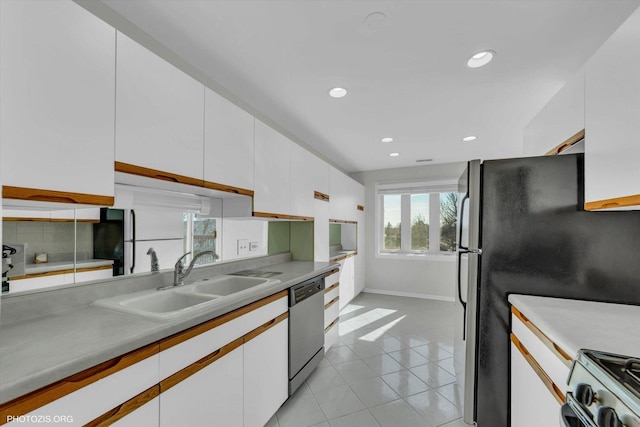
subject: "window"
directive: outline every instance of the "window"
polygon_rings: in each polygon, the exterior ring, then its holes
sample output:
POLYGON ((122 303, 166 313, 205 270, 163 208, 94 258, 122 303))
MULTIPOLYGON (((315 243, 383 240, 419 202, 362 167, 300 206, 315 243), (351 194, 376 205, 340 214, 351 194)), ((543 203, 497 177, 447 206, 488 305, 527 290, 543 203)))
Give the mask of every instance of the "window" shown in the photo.
POLYGON ((455 184, 451 182, 413 183, 377 183, 377 212, 378 254, 443 254, 455 252, 456 248, 456 237, 458 206, 458 195, 455 184))
MULTIPOLYGON (((212 218, 200 217, 196 214, 190 213, 184 213, 184 251, 194 254, 206 250, 211 250, 218 254, 217 241, 216 219, 212 218)), ((212 255, 207 255, 200 258, 196 261, 196 265, 213 263, 215 261, 212 255)))

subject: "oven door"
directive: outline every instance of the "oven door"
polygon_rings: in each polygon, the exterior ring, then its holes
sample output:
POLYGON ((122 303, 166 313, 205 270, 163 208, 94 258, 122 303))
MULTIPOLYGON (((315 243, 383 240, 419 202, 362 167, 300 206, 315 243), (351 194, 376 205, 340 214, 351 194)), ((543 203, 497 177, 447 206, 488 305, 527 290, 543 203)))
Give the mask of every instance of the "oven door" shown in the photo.
POLYGON ((561 407, 560 422, 560 427, 597 427, 592 418, 588 415, 586 411, 576 400, 571 392, 566 393, 566 403, 561 407))

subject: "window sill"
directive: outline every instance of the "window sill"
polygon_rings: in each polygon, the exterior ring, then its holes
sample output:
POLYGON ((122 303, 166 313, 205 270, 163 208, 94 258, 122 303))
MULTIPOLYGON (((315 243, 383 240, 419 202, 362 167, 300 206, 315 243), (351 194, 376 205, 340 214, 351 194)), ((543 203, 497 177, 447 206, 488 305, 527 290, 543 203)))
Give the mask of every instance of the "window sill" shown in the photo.
POLYGON ((446 253, 382 253, 378 252, 374 255, 376 259, 396 260, 408 260, 423 261, 427 260, 432 261, 438 261, 451 262, 456 261, 456 252, 446 253))

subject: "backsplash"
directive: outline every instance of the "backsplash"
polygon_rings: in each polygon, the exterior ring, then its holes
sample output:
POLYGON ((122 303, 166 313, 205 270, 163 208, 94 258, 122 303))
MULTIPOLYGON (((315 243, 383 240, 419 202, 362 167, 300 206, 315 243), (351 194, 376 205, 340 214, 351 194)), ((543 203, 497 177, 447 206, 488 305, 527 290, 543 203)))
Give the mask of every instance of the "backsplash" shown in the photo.
POLYGON ((33 255, 37 252, 48 252, 48 262, 65 261, 74 260, 74 249, 76 247, 77 259, 91 259, 93 255, 93 228, 91 223, 55 222, 27 221, 3 221, 2 238, 5 243, 25 244, 26 263, 33 263, 33 255), (77 232, 77 240, 75 237, 77 232))

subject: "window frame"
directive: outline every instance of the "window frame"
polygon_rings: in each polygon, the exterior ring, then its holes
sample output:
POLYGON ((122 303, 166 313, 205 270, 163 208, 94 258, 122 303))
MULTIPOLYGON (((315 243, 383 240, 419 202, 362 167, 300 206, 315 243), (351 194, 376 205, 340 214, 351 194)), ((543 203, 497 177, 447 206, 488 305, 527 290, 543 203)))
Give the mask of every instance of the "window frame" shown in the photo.
POLYGON ((422 260, 426 259, 449 260, 455 260, 455 251, 440 251, 440 231, 441 227, 440 208, 440 193, 457 193, 457 181, 421 181, 419 182, 392 182, 388 183, 382 182, 376 183, 375 192, 375 258, 387 258, 422 260), (401 248, 397 250, 390 250, 384 249, 384 198, 384 194, 399 194, 401 198, 401 224, 411 224, 411 194, 429 194, 429 249, 425 251, 411 249, 411 226, 401 227, 401 248))

